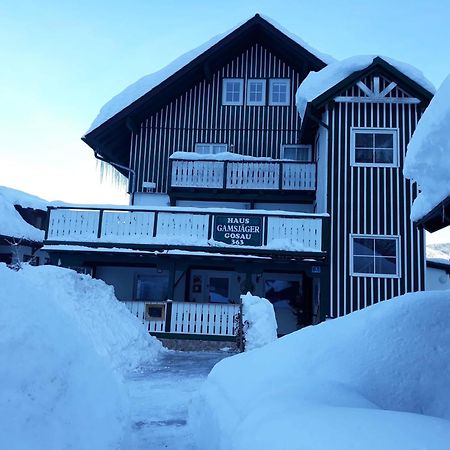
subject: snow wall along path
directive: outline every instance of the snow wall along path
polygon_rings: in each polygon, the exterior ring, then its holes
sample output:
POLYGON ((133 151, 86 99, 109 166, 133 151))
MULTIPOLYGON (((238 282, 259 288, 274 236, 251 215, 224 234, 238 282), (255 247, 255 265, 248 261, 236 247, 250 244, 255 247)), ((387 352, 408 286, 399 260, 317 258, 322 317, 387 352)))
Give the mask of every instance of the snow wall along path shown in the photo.
POLYGON ((261 348, 225 359, 215 366, 204 385, 196 397, 190 410, 190 423, 194 428, 200 449, 235 450, 284 450, 328 449, 339 450, 449 450, 450 443, 450 291, 409 294, 381 303, 339 319, 303 329, 261 348))
POLYGON ((0 406, 1 416, 0 425, 1 447, 9 450, 112 449, 119 448, 129 429, 129 411, 127 395, 123 382, 123 374, 146 360, 154 360, 161 345, 146 333, 142 326, 114 296, 112 288, 102 282, 66 269, 49 266, 34 267, 26 266, 17 273, 0 263, 0 361, 0 406))

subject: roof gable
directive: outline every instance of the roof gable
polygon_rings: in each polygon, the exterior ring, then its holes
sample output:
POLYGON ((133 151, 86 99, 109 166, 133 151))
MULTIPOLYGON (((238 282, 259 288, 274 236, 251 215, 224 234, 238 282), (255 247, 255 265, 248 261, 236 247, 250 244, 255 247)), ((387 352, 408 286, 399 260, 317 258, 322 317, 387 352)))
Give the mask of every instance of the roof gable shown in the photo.
POLYGON ((189 53, 184 55, 162 70, 139 80, 106 104, 83 139, 89 145, 96 151, 106 157, 123 164, 127 164, 124 154, 122 160, 115 158, 116 149, 129 143, 129 129, 133 129, 143 116, 150 109, 154 110, 161 106, 167 98, 168 92, 172 97, 182 92, 187 84, 206 77, 223 64, 227 58, 245 48, 252 40, 256 40, 279 52, 286 61, 296 66, 303 65, 307 62, 308 70, 319 70, 333 59, 316 51, 310 47, 299 38, 283 29, 273 21, 257 14, 252 18, 229 32, 214 38, 202 46, 189 53))

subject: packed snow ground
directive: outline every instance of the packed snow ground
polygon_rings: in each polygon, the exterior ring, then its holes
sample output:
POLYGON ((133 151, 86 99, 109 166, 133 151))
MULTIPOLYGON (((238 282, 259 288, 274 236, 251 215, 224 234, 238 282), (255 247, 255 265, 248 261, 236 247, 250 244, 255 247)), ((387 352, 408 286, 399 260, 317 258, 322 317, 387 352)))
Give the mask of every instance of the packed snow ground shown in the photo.
POLYGON ((448 450, 450 446, 450 296, 449 291, 409 294, 313 327, 309 327, 282 338, 264 347, 229 358, 216 365, 196 397, 189 414, 199 449, 232 450, 310 450, 314 449, 327 450, 448 450))
POLYGON ((161 343, 148 335, 142 325, 114 296, 113 289, 102 282, 66 269, 50 266, 33 267, 27 266, 17 272, 0 263, 0 361, 0 425, 1 447, 9 450, 114 449, 122 445, 131 431, 130 406, 123 375, 143 364, 150 364, 161 353, 161 343))
POLYGON ((142 450, 158 450, 162 449, 179 450, 192 450, 196 449, 192 432, 187 423, 188 407, 193 395, 200 387, 215 364, 231 354, 223 351, 213 352, 181 352, 169 351, 161 354, 156 364, 143 365, 140 370, 130 374, 126 380, 131 406, 132 431, 129 442, 125 445, 125 449, 142 450))

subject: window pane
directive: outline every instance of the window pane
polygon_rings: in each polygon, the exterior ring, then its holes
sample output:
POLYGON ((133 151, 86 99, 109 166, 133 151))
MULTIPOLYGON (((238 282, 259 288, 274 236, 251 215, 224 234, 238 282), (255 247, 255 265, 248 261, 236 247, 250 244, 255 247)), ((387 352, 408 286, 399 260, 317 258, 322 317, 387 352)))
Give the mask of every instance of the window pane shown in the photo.
POLYGON ((272 104, 289 104, 289 80, 273 80, 270 84, 270 99, 272 104))
POLYGON ((305 146, 294 146, 288 145, 290 146, 284 146, 282 151, 282 155, 283 159, 287 159, 306 162, 310 162, 310 149, 305 146))
POLYGON ((394 239, 376 239, 375 244, 375 253, 376 255, 385 256, 390 256, 395 257, 396 255, 396 240, 394 239))
POLYGON ((356 255, 374 255, 374 240, 370 238, 354 238, 353 243, 353 254, 356 255))
POLYGON ((373 150, 371 149, 356 149, 355 152, 355 162, 360 163, 373 163, 373 150))
POLYGON ((168 273, 162 272, 164 273, 155 273, 154 275, 144 276, 139 276, 137 280, 137 299, 144 301, 162 301, 167 299, 168 291, 168 284, 169 278, 168 273))
POLYGON ((375 162, 378 163, 393 163, 393 150, 389 149, 375 149, 375 162))
POLYGON ((228 278, 220 277, 211 277, 209 280, 209 298, 210 302, 219 303, 229 303, 229 282, 228 278))
POLYGON ((375 136, 375 147, 380 148, 393 148, 393 134, 389 133, 376 133, 375 136))
POLYGON ((355 147, 373 148, 373 134, 371 133, 357 133, 359 132, 355 133, 355 147))
POLYGON ((376 257, 375 260, 375 269, 377 274, 384 274, 395 275, 397 272, 396 258, 390 258, 392 257, 387 258, 383 257, 376 257))
POLYGON ((353 271, 356 273, 374 273, 374 258, 372 257, 354 256, 353 261, 353 271))

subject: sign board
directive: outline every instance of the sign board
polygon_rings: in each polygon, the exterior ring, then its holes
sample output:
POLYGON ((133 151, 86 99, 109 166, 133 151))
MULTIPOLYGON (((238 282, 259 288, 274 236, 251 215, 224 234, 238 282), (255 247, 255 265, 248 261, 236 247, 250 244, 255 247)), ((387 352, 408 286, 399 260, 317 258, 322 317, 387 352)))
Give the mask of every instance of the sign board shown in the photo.
POLYGON ((221 214, 222 215, 214 215, 213 228, 213 240, 236 246, 262 246, 263 226, 263 217, 254 215, 250 216, 221 214))

